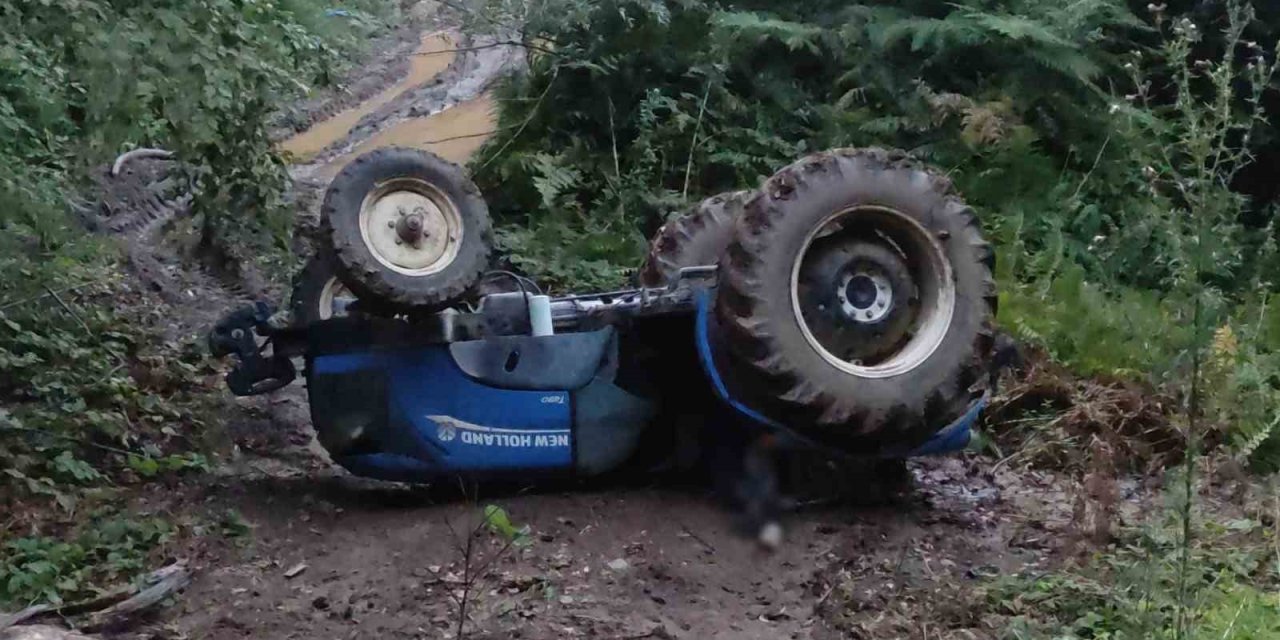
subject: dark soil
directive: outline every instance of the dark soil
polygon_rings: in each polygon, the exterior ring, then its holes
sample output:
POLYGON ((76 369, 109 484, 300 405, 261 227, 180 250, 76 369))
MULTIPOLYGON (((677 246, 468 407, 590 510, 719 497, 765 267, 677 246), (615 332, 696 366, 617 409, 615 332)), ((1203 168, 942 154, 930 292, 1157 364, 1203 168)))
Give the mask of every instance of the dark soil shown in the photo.
POLYGON ((998 575, 1047 565, 1072 533, 1072 482, 1053 473, 989 471, 993 460, 972 456, 912 462, 913 489, 900 499, 873 507, 827 506, 802 510, 785 520, 786 541, 772 554, 734 531, 731 515, 703 491, 663 484, 637 486, 637 480, 594 486, 535 487, 467 500, 453 486, 417 488, 369 482, 337 473, 313 455, 295 432, 274 443, 277 455, 263 460, 248 455, 219 478, 188 489, 184 496, 151 496, 144 500, 153 509, 172 510, 176 518, 213 518, 233 510, 252 526, 252 534, 239 539, 200 538, 183 552, 193 558, 198 578, 163 619, 165 627, 199 638, 453 637, 459 618, 458 598, 468 569, 461 543, 486 504, 501 505, 515 524, 530 526, 530 546, 503 550, 504 538, 483 533, 469 571, 487 567, 475 582, 466 628, 473 638, 831 638, 892 629, 894 637, 932 637, 928 625, 968 632, 954 637, 993 637, 1002 625, 999 618, 965 616, 961 587, 998 575))

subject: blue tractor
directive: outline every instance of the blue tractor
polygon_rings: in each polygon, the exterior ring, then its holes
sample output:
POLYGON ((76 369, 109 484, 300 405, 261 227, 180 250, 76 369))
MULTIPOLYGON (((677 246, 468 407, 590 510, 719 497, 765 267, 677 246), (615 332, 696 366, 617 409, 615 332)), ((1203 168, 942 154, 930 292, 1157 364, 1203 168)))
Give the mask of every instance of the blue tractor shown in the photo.
POLYGON ((996 292, 992 276, 993 255, 973 214, 943 176, 894 151, 836 150, 813 155, 783 169, 754 190, 715 196, 661 227, 631 289, 551 297, 519 274, 490 270, 491 226, 485 201, 461 169, 421 150, 379 149, 355 160, 331 183, 322 208, 323 245, 297 278, 290 307, 279 311, 262 302, 220 320, 210 337, 214 353, 238 358, 226 381, 236 395, 268 393, 294 381, 301 360, 316 434, 335 462, 359 476, 424 483, 450 477, 499 478, 600 474, 619 468, 658 443, 680 443, 686 430, 714 422, 713 437, 777 443, 784 449, 819 451, 837 462, 895 459, 962 449, 989 394, 996 292))

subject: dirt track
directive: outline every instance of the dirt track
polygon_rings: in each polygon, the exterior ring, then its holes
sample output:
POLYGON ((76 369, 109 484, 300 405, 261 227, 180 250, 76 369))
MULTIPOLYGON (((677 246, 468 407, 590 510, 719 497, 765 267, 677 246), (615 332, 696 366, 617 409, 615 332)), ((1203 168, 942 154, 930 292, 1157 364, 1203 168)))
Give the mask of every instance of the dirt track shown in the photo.
MULTIPOLYGON (((247 459, 221 479, 181 498, 156 495, 152 506, 190 515, 238 512, 253 529, 242 547, 231 540, 189 548, 199 577, 164 618, 189 638, 451 638, 459 617, 456 601, 467 565, 458 544, 485 504, 501 505, 517 525, 530 525, 532 545, 502 553, 476 583, 478 592, 468 617, 472 638, 782 638, 887 637, 950 638, 993 637, 1002 620, 967 616, 967 592, 985 578, 1048 563, 1070 532, 1071 498, 1059 488, 1072 484, 1049 474, 1004 471, 990 475, 991 460, 973 457, 928 460, 911 464, 916 486, 908 496, 880 506, 812 508, 787 519, 787 538, 778 552, 768 553, 732 530, 730 516, 699 489, 669 485, 637 486, 634 480, 606 486, 547 486, 466 500, 452 487, 428 489, 369 483, 334 471, 302 447, 292 447, 292 459, 247 459), (302 563, 307 569, 290 578, 288 573, 302 563)), ((485 566, 503 544, 500 536, 484 535, 471 567, 485 566)))

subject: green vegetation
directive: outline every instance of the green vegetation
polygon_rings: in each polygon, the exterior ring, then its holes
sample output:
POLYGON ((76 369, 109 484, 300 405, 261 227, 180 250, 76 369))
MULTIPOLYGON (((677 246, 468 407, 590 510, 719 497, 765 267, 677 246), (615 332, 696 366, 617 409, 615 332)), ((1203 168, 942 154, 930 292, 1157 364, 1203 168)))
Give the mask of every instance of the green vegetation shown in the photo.
MULTIPOLYGON (((1263 472, 1280 468, 1280 319, 1276 303, 1275 179, 1256 157, 1280 158, 1280 143, 1266 120, 1276 104, 1273 70, 1280 9, 1254 16, 1236 3, 1008 0, 809 2, 678 0, 479 0, 472 31, 497 26, 524 39, 531 68, 502 86, 500 128, 472 166, 500 222, 497 237, 510 263, 556 288, 604 288, 622 284, 644 255, 647 237, 666 219, 702 197, 749 186, 806 153, 843 145, 905 148, 948 173, 979 211, 998 248, 1002 327, 1074 374, 1160 393, 1162 435, 1176 434, 1183 462, 1168 512, 1077 568, 996 584, 990 605, 1017 618, 1009 637, 1117 638, 1270 637, 1277 631, 1275 533, 1252 519, 1213 524, 1195 507, 1196 467, 1207 446, 1263 472)), ((282 105, 341 74, 343 62, 393 9, 378 0, 333 2, 352 14, 337 20, 306 0, 0 1, 0 510, 42 506, 82 518, 94 488, 205 468, 209 367, 195 346, 160 340, 164 313, 120 276, 120 249, 111 238, 87 233, 89 178, 123 150, 154 145, 176 152, 175 178, 193 190, 191 231, 197 258, 239 257, 278 275, 290 265, 283 159, 271 149, 271 131, 299 125, 282 105)), ((161 519, 99 516, 70 530, 44 523, 0 523, 0 606, 73 600, 138 573, 174 533, 161 519)), ((529 537, 494 506, 484 511, 489 532, 518 546, 529 537)), ((252 529, 237 513, 199 530, 243 537, 252 529)), ((1080 434, 1057 433, 1065 447, 1092 450, 1080 434)))
POLYGON ((995 612, 1013 617, 1004 635, 1010 639, 1051 638, 1066 640, 1090 638, 1137 639, 1175 638, 1259 640, 1280 634, 1280 604, 1275 595, 1280 573, 1273 544, 1276 531, 1254 520, 1241 519, 1218 523, 1206 521, 1197 529, 1189 574, 1195 594, 1191 633, 1179 635, 1180 604, 1176 598, 1182 578, 1181 563, 1180 523, 1176 520, 1155 522, 1125 534, 1121 540, 1080 566, 1044 574, 1027 574, 1000 579, 986 589, 987 605, 995 612))
POLYGON ((20 609, 34 602, 60 603, 93 596, 97 585, 125 583, 149 568, 147 561, 149 552, 165 542, 174 532, 169 524, 158 518, 136 519, 113 517, 87 522, 81 533, 68 541, 45 537, 30 537, 7 540, 3 545, 0 557, 0 607, 20 609))
POLYGON ((1207 446, 1265 472, 1280 468, 1280 343, 1275 332, 1275 193, 1256 154, 1276 155, 1274 69, 1280 14, 1269 4, 1260 18, 1240 2, 1126 4, 1123 0, 906 2, 683 2, 551 0, 526 4, 491 0, 485 22, 519 21, 530 48, 531 72, 506 86, 500 130, 474 167, 501 223, 499 235, 514 264, 559 286, 617 286, 644 255, 644 238, 666 218, 706 195, 758 185, 760 178, 807 152, 841 146, 886 146, 907 149, 948 173, 979 212, 998 249, 1002 328, 1037 347, 1073 375, 1112 382, 1097 408, 1061 405, 1089 401, 1074 382, 1026 383, 1035 394, 1056 383, 1066 396, 998 429, 1023 430, 1026 447, 1074 449, 1061 456, 1036 454, 1074 470, 1117 465, 1093 454, 1113 447, 1164 448, 1167 460, 1183 460, 1164 520, 1073 570, 1015 581, 993 594, 995 605, 1020 618, 1006 633, 1014 638, 1257 638, 1274 636, 1280 621, 1272 531, 1242 520, 1214 529, 1196 506, 1197 471, 1207 446), (1124 401, 1128 387, 1159 394, 1168 404, 1124 401), (1072 432, 1060 418, 1065 410, 1088 424, 1072 432), (1264 542, 1242 546, 1246 529, 1264 542))
POLYGON ((268 131, 287 123, 278 106, 314 86, 327 84, 392 8, 380 0, 351 0, 320 5, 302 0, 209 0, 205 2, 109 0, 0 0, 0 511, 15 518, 0 522, 0 605, 84 595, 100 580, 114 580, 142 569, 141 554, 164 539, 162 523, 129 520, 92 526, 71 543, 37 535, 40 526, 19 527, 17 516, 37 505, 56 504, 63 515, 76 514, 80 495, 96 486, 141 481, 166 473, 205 468, 206 409, 216 402, 204 382, 212 372, 197 344, 173 344, 161 333, 172 310, 156 304, 122 277, 120 249, 112 238, 88 234, 85 219, 96 215, 90 181, 121 152, 137 147, 160 147, 176 153, 175 178, 194 187, 192 207, 202 253, 235 253, 269 266, 294 264, 286 249, 291 216, 279 202, 286 178, 281 158, 271 149, 268 131), (324 16, 326 6, 346 7, 350 14, 340 20, 324 16))
MULTIPOLYGON (((159 320, 136 308, 143 300, 120 285, 113 242, 87 234, 78 214, 86 214, 86 178, 122 151, 135 146, 157 146, 176 152, 183 178, 195 186, 194 208, 205 245, 233 245, 245 253, 276 255, 287 237, 260 232, 278 212, 285 177, 281 160, 271 149, 267 133, 281 101, 333 78, 340 61, 373 26, 371 15, 357 10, 355 19, 331 20, 310 2, 221 0, 199 3, 80 0, 69 3, 0 1, 0 141, 0 281, 0 399, 7 408, 0 421, 0 465, 25 488, 95 482, 108 470, 129 468, 144 477, 178 465, 160 452, 203 426, 189 409, 200 394, 201 355, 193 346, 158 343, 149 327, 159 320)), ((357 2, 353 10, 378 8, 381 2, 357 2)))
POLYGON ((1116 50, 1146 27, 1119 2, 887 3, 730 3, 561 0, 533 5, 523 30, 531 42, 553 42, 548 52, 534 52, 531 73, 508 86, 501 127, 478 171, 482 185, 499 195, 493 208, 510 222, 505 241, 533 266, 564 284, 581 257, 613 265, 612 272, 593 262, 586 278, 615 277, 638 261, 647 232, 687 201, 730 189, 755 186, 762 177, 808 152, 839 146, 888 146, 909 149, 950 172, 1011 252, 1034 251, 1041 272, 1072 260, 1086 265, 1092 274, 1122 274, 1130 282, 1155 282, 1162 276, 1155 246, 1147 247, 1152 206, 1123 141, 1102 82, 1121 73, 1116 50), (591 242, 601 229, 626 241, 591 242))

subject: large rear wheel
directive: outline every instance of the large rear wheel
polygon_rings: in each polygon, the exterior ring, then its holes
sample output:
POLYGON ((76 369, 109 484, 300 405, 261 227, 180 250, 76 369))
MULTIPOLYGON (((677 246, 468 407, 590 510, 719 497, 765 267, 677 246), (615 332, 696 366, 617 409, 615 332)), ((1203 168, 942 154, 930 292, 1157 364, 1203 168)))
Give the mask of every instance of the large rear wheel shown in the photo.
POLYGON ((762 384, 801 429, 813 437, 845 449, 918 444, 964 410, 980 389, 992 341, 991 320, 997 303, 991 269, 993 257, 973 212, 955 195, 947 178, 921 167, 902 154, 877 150, 842 150, 813 155, 782 170, 766 182, 761 196, 748 203, 721 265, 717 310, 734 362, 762 384))
POLYGON ((302 270, 295 278, 290 303, 294 325, 305 326, 325 320, 347 316, 349 308, 356 302, 356 297, 338 277, 334 259, 325 252, 320 252, 310 258, 302 270))

